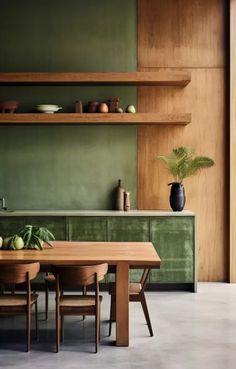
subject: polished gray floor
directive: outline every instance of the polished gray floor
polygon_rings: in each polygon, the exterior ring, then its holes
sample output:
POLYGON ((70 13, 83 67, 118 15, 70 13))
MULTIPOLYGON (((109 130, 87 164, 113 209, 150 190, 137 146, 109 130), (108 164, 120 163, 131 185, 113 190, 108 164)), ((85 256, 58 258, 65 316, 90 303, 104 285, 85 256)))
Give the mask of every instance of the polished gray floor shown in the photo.
POLYGON ((0 368, 9 368, 26 369, 33 368, 64 369, 85 368, 89 369, 104 368, 125 368, 192 369, 236 369, 236 285, 212 283, 199 283, 197 294, 186 292, 146 292, 155 337, 149 337, 140 304, 136 303, 130 303, 130 346, 126 348, 114 347, 114 328, 112 338, 107 337, 108 330, 109 300, 107 294, 103 293, 104 299, 102 306, 102 339, 99 353, 94 355, 94 345, 93 341, 94 333, 94 322, 92 317, 87 317, 84 323, 80 318, 72 317, 66 317, 65 341, 59 354, 54 353, 55 348, 54 315, 54 293, 50 297, 50 318, 48 322, 44 321, 43 307, 44 295, 40 295, 40 316, 40 343, 33 342, 31 353, 24 352, 24 322, 23 317, 0 318, 0 368))

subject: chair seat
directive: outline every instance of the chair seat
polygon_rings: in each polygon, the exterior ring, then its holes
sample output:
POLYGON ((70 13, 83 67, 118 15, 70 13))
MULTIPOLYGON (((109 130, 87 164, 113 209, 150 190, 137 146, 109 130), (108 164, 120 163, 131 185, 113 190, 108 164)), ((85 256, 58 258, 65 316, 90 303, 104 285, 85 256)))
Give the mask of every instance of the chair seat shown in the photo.
POLYGON ((52 275, 46 275, 44 278, 44 280, 50 283, 51 281, 51 283, 55 283, 56 280, 54 275, 50 274, 52 275))
MULTIPOLYGON (((141 292, 142 288, 141 284, 139 283, 129 283, 129 295, 137 295, 141 292)), ((113 283, 109 283, 109 294, 111 295, 115 295, 116 293, 116 283, 112 282, 113 283)))
MULTIPOLYGON (((27 295, 25 294, 15 294, 13 295, 6 295, 0 296, 0 307, 15 306, 26 306, 27 304, 27 295)), ((36 294, 31 294, 31 300, 30 305, 34 304, 38 297, 38 295, 36 294)))
MULTIPOLYGON (((95 306, 95 297, 93 296, 77 296, 65 295, 60 298, 60 307, 81 307, 85 308, 88 307, 95 306)), ((100 303, 102 300, 102 296, 99 296, 100 303)))

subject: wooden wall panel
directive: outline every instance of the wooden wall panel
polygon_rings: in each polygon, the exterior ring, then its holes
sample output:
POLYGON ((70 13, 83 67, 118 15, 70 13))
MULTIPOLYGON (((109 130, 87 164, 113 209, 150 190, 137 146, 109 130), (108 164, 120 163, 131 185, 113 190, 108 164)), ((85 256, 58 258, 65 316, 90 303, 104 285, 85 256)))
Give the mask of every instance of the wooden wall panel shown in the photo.
POLYGON ((230 266, 230 282, 236 283, 236 207, 235 203, 236 193, 236 36, 236 0, 230 0, 230 201, 230 266))
MULTIPOLYGON (((210 21, 205 13, 200 29, 196 29, 195 40, 195 47, 193 47, 191 36, 189 45, 179 45, 176 39, 179 59, 173 56, 173 23, 169 23, 169 27, 153 29, 154 17, 150 23, 146 22, 145 4, 148 12, 158 13, 162 23, 167 11, 163 1, 140 0, 139 5, 139 56, 141 61, 139 70, 157 70, 165 59, 167 66, 169 62, 168 53, 179 68, 179 64, 191 67, 192 81, 186 88, 156 87, 150 88, 144 87, 138 89, 139 112, 155 111, 162 112, 192 112, 192 123, 186 127, 138 127, 138 205, 140 209, 169 209, 169 189, 167 185, 172 179, 162 163, 154 158, 159 154, 169 154, 174 147, 183 145, 195 148, 197 153, 211 156, 215 161, 215 166, 185 181, 187 200, 186 208, 193 210, 198 214, 199 279, 203 281, 226 281, 228 276, 228 250, 227 229, 228 223, 227 210, 228 193, 227 170, 227 152, 226 141, 228 128, 225 113, 225 69, 212 67, 216 64, 220 66, 224 64, 222 43, 218 40, 224 38, 224 30, 222 16, 217 13, 224 8, 224 1, 204 0, 185 2, 186 7, 192 5, 191 12, 198 14, 204 2, 207 11, 210 7, 210 21), (170 37, 170 41, 163 45, 159 59, 159 50, 155 49, 155 59, 152 47, 153 43, 149 41, 162 36, 164 32, 166 40, 170 37), (202 47, 205 35, 217 28, 217 37, 213 44, 209 44, 209 53, 202 47), (146 39, 147 44, 144 49, 142 42, 144 38, 143 32, 153 35, 146 39), (211 15, 215 14, 215 24, 213 29, 211 15), (153 62, 155 68, 149 68, 153 62), (208 68, 202 68, 205 62, 208 68), (213 54, 217 56, 214 63, 213 54), (215 7, 214 11, 211 7, 213 3, 215 7), (150 60, 148 56, 148 50, 150 50, 150 60)), ((182 7, 176 8, 175 18, 179 18, 182 13, 182 7)), ((184 2, 167 0, 171 15, 173 10, 170 4, 184 2)), ((178 33, 182 30, 178 23, 178 33)), ((189 34, 192 30, 189 24, 189 34)), ((186 34, 187 29, 183 29, 186 34)))
POLYGON ((225 21, 225 0, 139 0, 139 16, 138 63, 139 67, 220 67, 224 66, 224 34, 222 31, 225 21))

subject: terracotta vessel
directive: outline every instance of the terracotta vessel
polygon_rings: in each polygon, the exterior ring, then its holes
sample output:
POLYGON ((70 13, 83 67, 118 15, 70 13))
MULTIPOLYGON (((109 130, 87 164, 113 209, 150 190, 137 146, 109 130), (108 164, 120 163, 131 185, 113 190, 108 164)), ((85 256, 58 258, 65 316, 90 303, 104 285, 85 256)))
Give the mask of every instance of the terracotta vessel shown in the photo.
POLYGON ((2 101, 4 102, 0 102, 0 109, 1 113, 15 113, 16 110, 18 106, 18 102, 16 101, 2 101))

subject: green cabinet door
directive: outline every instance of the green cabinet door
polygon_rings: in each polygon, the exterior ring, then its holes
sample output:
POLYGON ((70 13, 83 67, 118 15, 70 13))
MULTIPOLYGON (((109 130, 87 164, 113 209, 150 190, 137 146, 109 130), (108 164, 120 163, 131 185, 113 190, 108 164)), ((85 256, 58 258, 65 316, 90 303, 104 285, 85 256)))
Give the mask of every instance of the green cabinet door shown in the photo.
POLYGON ((65 221, 66 223, 65 217, 50 216, 31 216, 25 218, 25 224, 35 225, 36 226, 45 227, 54 234, 56 240, 65 240, 66 238, 66 232, 65 221))
POLYGON ((82 217, 68 217, 68 240, 89 241, 107 241, 107 221, 106 217, 80 216, 82 217))
POLYGON ((172 217, 166 217, 150 218, 150 240, 154 245, 161 259, 161 266, 160 270, 152 270, 151 275, 151 283, 194 283, 194 217, 172 217))
POLYGON ((2 217, 1 215, 0 220, 0 236, 3 237, 3 238, 13 234, 17 234, 25 224, 25 219, 22 217, 11 217, 13 216, 6 217, 2 217))
MULTIPOLYGON (((108 217, 108 241, 115 242, 149 242, 149 219, 146 217, 137 217, 126 216, 122 217, 108 217)), ((139 269, 131 269, 130 272, 130 280, 136 282, 140 281, 143 270, 139 269)), ((112 282, 114 280, 114 276, 110 276, 109 278, 112 282)))
MULTIPOLYGON (((68 217, 68 239, 76 241, 89 241, 93 242, 106 241, 107 239, 107 217, 79 216, 81 217, 68 217)), ((107 283, 107 277, 102 281, 107 283)))

